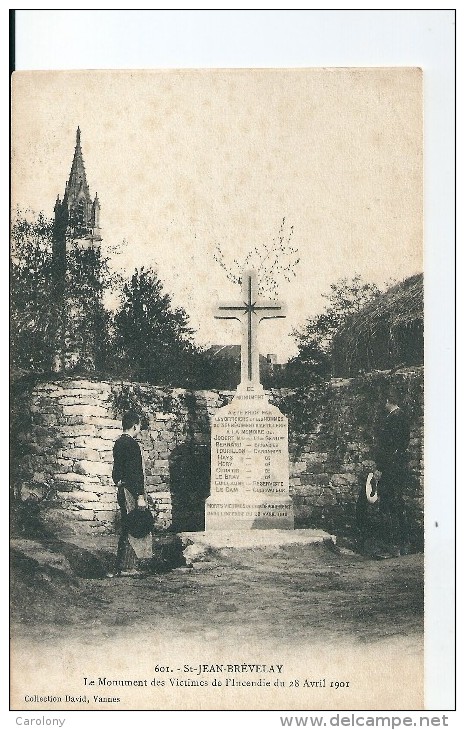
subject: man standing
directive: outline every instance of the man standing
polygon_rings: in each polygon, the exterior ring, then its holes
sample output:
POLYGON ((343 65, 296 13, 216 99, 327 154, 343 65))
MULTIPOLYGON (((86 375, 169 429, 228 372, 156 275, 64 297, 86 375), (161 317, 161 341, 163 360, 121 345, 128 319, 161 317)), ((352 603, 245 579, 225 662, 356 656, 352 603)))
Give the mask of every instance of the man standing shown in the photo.
POLYGON ((142 453, 136 438, 140 431, 141 426, 138 414, 133 411, 128 411, 123 415, 122 422, 123 434, 116 440, 113 450, 114 464, 112 474, 113 481, 118 488, 117 499, 121 515, 121 530, 117 550, 115 572, 107 574, 109 578, 124 575, 139 576, 143 574, 137 568, 138 558, 151 556, 151 533, 148 537, 150 541, 150 550, 148 554, 148 545, 142 545, 129 534, 128 514, 138 508, 143 508, 147 506, 144 484, 144 473, 142 453))
MULTIPOLYGON (((404 411, 399 407, 396 394, 390 391, 385 404, 386 414, 379 426, 376 438, 376 461, 378 469, 382 472, 378 485, 379 503, 380 511, 384 517, 386 528, 386 540, 393 555, 406 555, 409 551, 409 537, 404 498, 403 494, 409 478, 408 469, 408 457, 407 453, 410 437, 410 427, 404 411), (394 539, 396 531, 397 526, 398 541, 394 539), (399 548, 394 546, 399 543, 399 548)), ((387 557, 380 554, 379 557, 387 557)))

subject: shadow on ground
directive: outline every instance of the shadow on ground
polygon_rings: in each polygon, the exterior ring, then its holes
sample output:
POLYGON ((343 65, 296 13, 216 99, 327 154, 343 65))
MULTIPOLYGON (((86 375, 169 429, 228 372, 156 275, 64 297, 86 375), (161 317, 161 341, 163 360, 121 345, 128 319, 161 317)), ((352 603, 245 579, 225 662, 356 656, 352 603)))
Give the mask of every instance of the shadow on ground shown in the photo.
POLYGON ((314 640, 332 642, 348 641, 371 642, 393 637, 421 636, 423 629, 423 554, 416 554, 378 562, 346 550, 332 549, 328 544, 294 545, 279 548, 227 549, 213 551, 205 561, 190 568, 172 566, 180 561, 175 535, 163 537, 166 542, 158 546, 152 574, 140 581, 130 578, 108 579, 104 577, 114 555, 113 547, 105 546, 88 549, 67 540, 12 540, 11 592, 12 628, 24 634, 25 624, 30 638, 47 641, 65 631, 67 636, 103 638, 129 626, 176 635, 206 637, 231 631, 242 641, 264 638, 297 643, 314 640))

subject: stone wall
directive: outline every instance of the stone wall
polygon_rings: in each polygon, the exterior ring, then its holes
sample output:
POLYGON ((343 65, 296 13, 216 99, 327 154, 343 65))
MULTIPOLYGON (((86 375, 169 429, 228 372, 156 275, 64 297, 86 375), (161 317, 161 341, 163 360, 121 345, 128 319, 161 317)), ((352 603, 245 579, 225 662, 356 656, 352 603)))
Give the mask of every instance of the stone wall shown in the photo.
MULTIPOLYGON (((297 523, 324 528, 337 534, 351 532, 355 522, 355 504, 360 491, 365 484, 368 473, 377 467, 374 460, 375 430, 377 421, 384 413, 383 407, 389 387, 394 385, 411 424, 409 456, 410 483, 406 485, 405 496, 409 522, 413 525, 412 538, 418 547, 423 543, 424 480, 423 367, 395 371, 377 372, 350 379, 333 379, 325 397, 320 399, 312 419, 304 433, 290 440, 290 483, 294 501, 297 523)), ((292 397, 288 416, 293 420, 292 397)))
MULTIPOLYGON (((23 497, 48 490, 48 498, 42 504, 43 519, 56 531, 105 533, 114 530, 117 511, 115 488, 111 478, 113 443, 121 432, 120 412, 129 404, 140 408, 148 427, 141 432, 141 442, 145 456, 147 490, 160 528, 170 527, 177 531, 203 529, 204 502, 209 493, 210 471, 210 416, 233 397, 231 392, 167 390, 140 384, 65 378, 36 385, 24 400, 28 409, 19 438, 23 478, 23 497)), ((337 533, 353 526, 356 499, 369 471, 373 469, 373 427, 390 382, 396 382, 412 422, 410 457, 412 480, 407 495, 410 514, 421 536, 423 497, 423 370, 418 368, 394 373, 375 373, 354 379, 333 381, 322 397, 314 391, 273 391, 272 399, 290 418, 290 485, 295 507, 296 527, 320 526, 337 533)))

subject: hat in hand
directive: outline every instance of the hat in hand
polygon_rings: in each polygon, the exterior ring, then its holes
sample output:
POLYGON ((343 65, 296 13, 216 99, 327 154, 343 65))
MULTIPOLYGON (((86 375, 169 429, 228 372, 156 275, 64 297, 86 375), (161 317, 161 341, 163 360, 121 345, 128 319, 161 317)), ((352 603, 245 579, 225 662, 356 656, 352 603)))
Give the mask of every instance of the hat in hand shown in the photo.
POLYGON ((366 497, 368 502, 372 504, 376 502, 378 498, 377 489, 377 481, 373 472, 370 472, 367 477, 366 484, 366 497))
POLYGON ((149 508, 136 508, 127 514, 127 524, 129 535, 135 538, 141 538, 145 537, 153 531, 154 525, 154 520, 149 508))

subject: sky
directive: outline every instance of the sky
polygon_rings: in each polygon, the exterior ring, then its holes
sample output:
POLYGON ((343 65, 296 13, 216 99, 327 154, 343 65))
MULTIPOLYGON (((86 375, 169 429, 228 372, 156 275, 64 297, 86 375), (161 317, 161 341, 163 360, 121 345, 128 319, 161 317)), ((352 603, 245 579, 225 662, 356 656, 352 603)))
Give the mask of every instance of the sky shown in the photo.
POLYGON ((290 283, 277 274, 278 298, 287 304, 288 318, 260 324, 259 343, 261 353, 276 353, 280 362, 297 352, 290 332, 325 307, 322 296, 337 279, 358 275, 381 286, 387 281, 403 279, 422 270, 422 76, 419 68, 320 69, 50 72, 18 72, 13 76, 12 169, 12 203, 16 206, 52 214, 57 193, 62 196, 71 165, 78 125, 91 197, 97 192, 101 203, 102 246, 114 269, 128 275, 142 266, 155 268, 174 304, 186 308, 199 345, 240 343, 240 323, 214 320, 212 311, 219 302, 236 300, 241 288, 229 281, 213 255, 219 245, 227 268, 240 264, 256 246, 260 252, 277 237, 283 218, 285 238, 292 232, 291 244, 300 259, 290 283))

